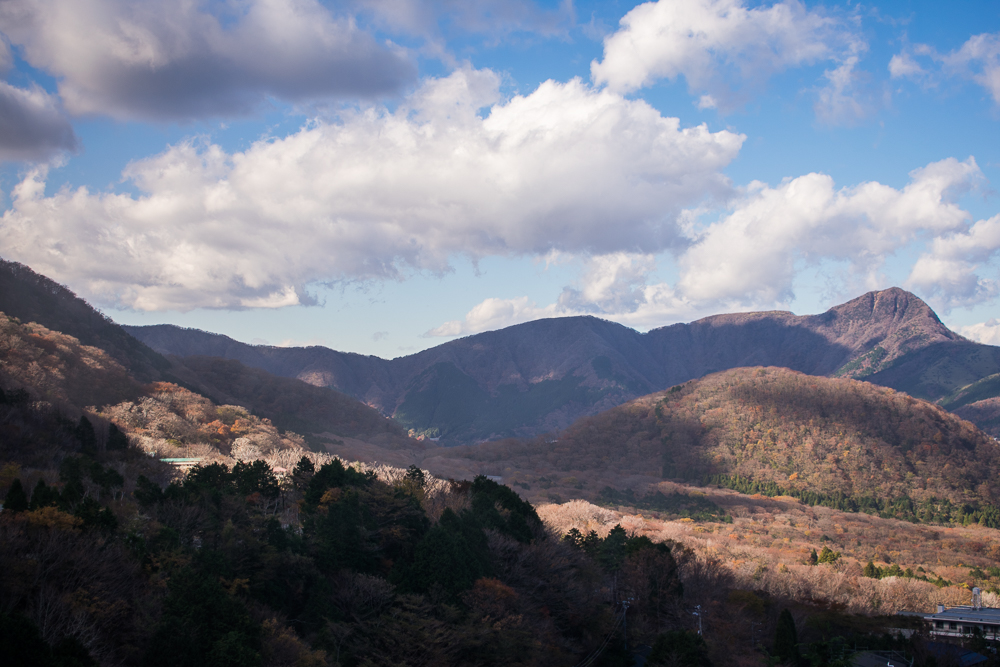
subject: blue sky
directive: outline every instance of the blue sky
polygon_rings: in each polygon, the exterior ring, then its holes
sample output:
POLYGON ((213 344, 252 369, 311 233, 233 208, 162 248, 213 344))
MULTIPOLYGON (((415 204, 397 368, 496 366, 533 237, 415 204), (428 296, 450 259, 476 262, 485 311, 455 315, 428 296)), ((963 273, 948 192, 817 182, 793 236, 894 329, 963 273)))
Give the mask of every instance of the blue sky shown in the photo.
POLYGON ((67 285, 122 324, 172 323, 224 333, 245 342, 314 344, 391 358, 465 335, 542 317, 591 314, 643 330, 721 312, 767 309, 814 313, 873 289, 899 285, 927 300, 947 324, 969 337, 1000 345, 1000 27, 1000 6, 993 2, 759 3, 734 0, 663 0, 648 3, 390 0, 325 3, 318 0, 229 0, 222 2, 90 0, 8 0, 0 6, 0 191, 0 257, 20 261, 67 285))

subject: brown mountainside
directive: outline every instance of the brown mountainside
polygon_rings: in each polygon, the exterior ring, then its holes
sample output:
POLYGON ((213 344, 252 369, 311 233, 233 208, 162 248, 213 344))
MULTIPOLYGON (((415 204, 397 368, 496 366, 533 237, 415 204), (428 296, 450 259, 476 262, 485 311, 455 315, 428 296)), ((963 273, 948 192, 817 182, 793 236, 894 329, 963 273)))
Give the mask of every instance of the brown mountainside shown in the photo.
POLYGON ((82 408, 136 399, 142 392, 142 388, 121 364, 101 349, 83 344, 74 337, 48 329, 35 323, 23 324, 0 312, 0 385, 9 388, 23 388, 29 390, 34 398, 68 409, 77 416, 82 408))
POLYGON ((65 287, 19 263, 0 260, 0 311, 23 322, 35 322, 50 330, 60 332, 78 339, 81 344, 101 349, 142 381, 157 379, 170 365, 166 359, 127 333, 118 325, 93 308, 65 287))
POLYGON ((183 385, 220 404, 235 404, 273 421, 277 427, 306 434, 325 434, 329 438, 348 436, 383 443, 407 440, 400 427, 371 408, 336 391, 246 367, 234 361, 200 359, 170 360, 154 351, 64 287, 18 263, 0 261, 0 385, 28 389, 34 399, 46 401, 70 413, 135 400, 148 393, 147 381, 156 380, 183 385))
POLYGON ((501 475, 511 484, 523 483, 527 496, 538 502, 551 493, 592 496, 605 486, 641 486, 657 480, 672 479, 700 484, 714 475, 733 475, 795 491, 893 500, 907 495, 915 501, 947 498, 950 502, 997 503, 1000 499, 1000 444, 973 426, 933 404, 869 383, 841 378, 821 378, 774 367, 732 369, 637 399, 595 416, 583 418, 553 439, 511 440, 419 453, 417 461, 432 471, 462 468, 501 475))

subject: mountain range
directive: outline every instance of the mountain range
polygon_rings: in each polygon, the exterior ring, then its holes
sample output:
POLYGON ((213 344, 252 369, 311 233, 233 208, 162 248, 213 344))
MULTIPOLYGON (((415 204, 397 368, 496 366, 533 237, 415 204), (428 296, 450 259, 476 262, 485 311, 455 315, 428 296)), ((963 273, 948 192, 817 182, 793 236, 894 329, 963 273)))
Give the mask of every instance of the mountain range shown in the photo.
MULTIPOLYGON (((998 442, 968 421, 995 428, 999 400, 998 348, 975 344, 948 330, 925 303, 901 289, 872 292, 814 317, 775 312, 722 315, 645 333, 591 317, 543 320, 469 337, 391 361, 325 349, 248 346, 219 335, 173 327, 128 328, 152 345, 140 341, 67 290, 17 264, 0 263, 0 368, 0 388, 48 406, 55 430, 89 414, 103 434, 113 423, 149 454, 230 460, 253 455, 285 467, 307 447, 349 460, 418 467, 440 477, 462 479, 481 474, 499 475, 534 501, 572 496, 613 501, 622 490, 647 488, 664 480, 699 485, 709 481, 745 493, 792 494, 808 503, 924 521, 964 521, 971 503, 977 522, 1000 525, 1000 486, 994 483, 1000 462, 998 442), (435 443, 408 438, 399 423, 443 436, 435 443), (348 395, 347 390, 378 405, 382 412, 348 395), (881 385, 904 384, 908 392, 881 385)), ((1 424, 23 455, 57 462, 60 451, 30 423, 1 424)))
POLYGON ((974 343, 949 330, 925 302, 900 288, 871 292, 817 315, 799 316, 782 311, 724 314, 643 332, 593 317, 571 317, 540 320, 454 340, 418 353, 390 360, 338 351, 319 346, 287 348, 244 344, 222 335, 164 325, 123 328, 158 353, 182 358, 194 355, 228 358, 273 374, 339 390, 379 410, 413 431, 455 445, 513 436, 526 437, 567 427, 579 417, 595 414, 635 398, 719 371, 746 366, 780 366, 811 375, 860 379, 961 409, 974 416, 981 407, 955 397, 979 381, 977 402, 1000 394, 1000 383, 982 383, 983 379, 1000 372, 1000 348, 974 343))

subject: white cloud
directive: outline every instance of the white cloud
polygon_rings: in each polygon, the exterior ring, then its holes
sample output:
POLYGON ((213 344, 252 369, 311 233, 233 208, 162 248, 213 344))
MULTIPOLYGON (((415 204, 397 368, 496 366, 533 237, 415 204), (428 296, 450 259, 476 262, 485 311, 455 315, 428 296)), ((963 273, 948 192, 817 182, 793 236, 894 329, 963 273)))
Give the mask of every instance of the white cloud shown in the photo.
POLYGON ((977 342, 989 345, 1000 345, 1000 321, 994 318, 985 322, 976 324, 958 327, 955 329, 959 334, 977 342))
POLYGON ((104 114, 127 119, 174 119, 249 112, 269 96, 292 100, 334 96, 371 96, 394 91, 415 77, 415 69, 406 56, 363 33, 350 20, 336 18, 317 0, 244 0, 235 3, 180 0, 6 0, 0 4, 0 30, 16 44, 29 64, 55 75, 65 107, 73 114, 104 114))
POLYGON ((651 84, 659 79, 674 79, 683 75, 692 93, 708 93, 702 100, 728 109, 739 102, 739 86, 758 87, 771 76, 789 68, 845 57, 862 50, 860 40, 840 21, 815 11, 810 11, 800 2, 789 0, 762 7, 748 8, 742 0, 660 0, 638 5, 621 19, 619 30, 605 39, 603 60, 591 63, 593 81, 607 84, 613 91, 630 92, 651 84))
POLYGON ((862 101, 862 94, 860 90, 859 75, 856 69, 859 60, 858 56, 850 56, 834 68, 823 72, 828 83, 818 91, 814 109, 817 119, 824 123, 832 125, 850 125, 866 117, 870 113, 872 106, 862 101))
POLYGON ((187 142, 130 165, 124 174, 142 194, 93 193, 84 188, 45 195, 45 170, 33 170, 12 192, 13 203, 0 222, 1 252, 100 301, 141 309, 275 307, 306 300, 305 285, 315 281, 397 279, 414 270, 445 271, 454 253, 472 256, 568 253, 657 252, 683 241, 677 219, 685 207, 733 194, 721 170, 737 155, 744 137, 725 131, 712 133, 703 125, 686 129, 641 101, 629 101, 607 90, 595 90, 580 81, 544 83, 531 94, 499 102, 497 76, 489 71, 461 70, 444 79, 430 80, 394 112, 374 107, 346 114, 337 122, 314 122, 286 138, 258 142, 245 151, 229 154, 217 146, 187 142))
POLYGON ((591 257, 585 262, 585 271, 580 280, 578 286, 565 288, 559 300, 559 306, 568 311, 601 313, 614 312, 632 312, 645 301, 644 289, 647 275, 656 269, 655 256, 620 252, 610 254, 591 257))
POLYGON ((452 337, 496 329, 520 323, 549 317, 564 316, 573 312, 559 308, 556 304, 540 308, 526 297, 510 299, 488 298, 471 309, 466 315, 465 319, 449 321, 425 333, 424 337, 452 337))
POLYGON ((968 229, 935 239, 929 251, 919 257, 912 270, 907 284, 934 298, 945 309, 963 305, 974 305, 995 297, 1000 291, 1000 283, 995 279, 980 277, 981 269, 1000 249, 1000 215, 984 220, 979 220, 968 229))
POLYGON ((948 53, 941 53, 931 46, 924 44, 917 44, 894 56, 890 61, 889 69, 892 77, 913 79, 926 85, 933 85, 944 77, 951 77, 971 80, 984 88, 991 96, 996 104, 1000 105, 1000 33, 984 33, 970 37, 959 49, 948 53), (926 67, 920 64, 918 58, 924 60, 926 67))
POLYGON ((910 78, 919 79, 926 76, 927 72, 913 57, 911 53, 903 52, 892 57, 888 66, 891 78, 910 78))
POLYGON ((736 299, 772 303, 789 300, 798 261, 817 262, 829 259, 848 262, 858 274, 877 271, 886 255, 914 240, 919 234, 934 235, 957 229, 970 217, 953 199, 982 177, 972 157, 963 162, 950 158, 911 172, 911 182, 900 190, 874 182, 837 190, 831 177, 820 174, 810 174, 789 180, 774 188, 754 183, 732 212, 711 225, 679 260, 682 272, 677 288, 688 298, 696 300, 736 299))
POLYGON ((453 321, 428 333, 442 336, 472 333, 540 317, 593 314, 645 329, 716 312, 774 308, 793 300, 795 280, 804 268, 833 263, 845 267, 850 280, 860 276, 870 289, 883 286, 880 271, 887 256, 922 240, 933 239, 934 262, 953 262, 948 274, 924 258, 919 259, 909 280, 913 287, 933 295, 935 290, 970 289, 962 283, 949 288, 941 276, 971 272, 970 262, 985 261, 1000 245, 1000 216, 968 226, 970 217, 954 200, 983 178, 977 165, 971 157, 963 162, 950 158, 913 171, 909 183, 899 190, 873 181, 838 190, 829 175, 809 174, 772 186, 753 182, 729 210, 704 227, 692 227, 689 245, 672 248, 680 277, 672 284, 654 279, 657 258, 646 254, 612 253, 588 258, 578 284, 566 287, 555 303, 543 307, 523 299, 489 299, 472 310, 463 321, 453 321))
POLYGON ((584 272, 575 284, 565 288, 556 303, 541 307, 526 297, 505 299, 489 298, 474 306, 462 320, 449 321, 425 333, 426 337, 449 337, 471 334, 500 328, 523 322, 544 318, 577 315, 600 315, 633 313, 647 306, 648 295, 645 283, 648 274, 657 268, 653 255, 617 252, 587 257, 583 260, 584 272))
POLYGON ((988 91, 996 104, 1000 104, 1000 33, 982 34, 971 37, 959 50, 943 57, 944 65, 950 70, 968 76, 977 83, 988 91))

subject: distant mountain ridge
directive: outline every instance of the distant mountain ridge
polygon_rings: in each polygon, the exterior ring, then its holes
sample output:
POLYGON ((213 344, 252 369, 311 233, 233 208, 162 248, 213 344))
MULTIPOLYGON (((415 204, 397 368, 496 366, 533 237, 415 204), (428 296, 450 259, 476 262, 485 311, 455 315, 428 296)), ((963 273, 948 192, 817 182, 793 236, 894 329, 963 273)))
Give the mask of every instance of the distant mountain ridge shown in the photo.
POLYGON ((1000 348, 973 343, 946 328, 930 307, 912 293, 893 288, 869 293, 817 315, 799 316, 783 311, 727 314, 655 329, 643 334, 625 326, 592 317, 574 317, 540 320, 454 340, 416 354, 389 360, 317 347, 289 348, 247 345, 221 335, 167 325, 124 328, 162 354, 223 356, 275 374, 341 390, 392 416, 406 426, 453 443, 512 436, 526 436, 565 427, 581 416, 597 413, 643 395, 718 371, 747 366, 778 366, 813 375, 863 379, 934 401, 1000 370, 1000 348))

